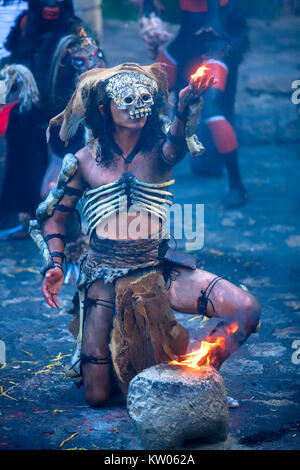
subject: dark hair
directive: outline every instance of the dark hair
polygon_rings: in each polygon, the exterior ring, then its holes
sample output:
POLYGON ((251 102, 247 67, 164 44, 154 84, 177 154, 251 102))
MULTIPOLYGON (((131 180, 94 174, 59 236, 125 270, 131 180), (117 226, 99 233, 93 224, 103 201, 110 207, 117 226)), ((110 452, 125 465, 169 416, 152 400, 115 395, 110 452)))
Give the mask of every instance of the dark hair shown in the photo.
MULTIPOLYGON (((113 137, 114 125, 110 108, 110 102, 107 96, 103 98, 103 88, 97 92, 91 91, 95 95, 90 97, 86 115, 85 123, 91 130, 94 138, 98 138, 99 142, 96 160, 98 164, 107 167, 111 165, 114 159, 114 153, 117 147, 113 137), (100 114, 99 107, 100 103, 104 105, 104 112, 100 114)), ((150 152, 153 148, 164 137, 163 122, 159 115, 164 103, 163 92, 158 92, 154 98, 154 104, 152 107, 152 114, 148 116, 146 123, 142 130, 140 138, 140 150, 146 153, 150 152)))

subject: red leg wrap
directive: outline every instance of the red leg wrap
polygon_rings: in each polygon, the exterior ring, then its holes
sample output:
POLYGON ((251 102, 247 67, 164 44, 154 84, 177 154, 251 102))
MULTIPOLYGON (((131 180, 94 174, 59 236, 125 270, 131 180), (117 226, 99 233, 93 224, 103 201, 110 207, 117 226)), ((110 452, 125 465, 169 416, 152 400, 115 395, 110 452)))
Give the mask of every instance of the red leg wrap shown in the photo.
POLYGON ((231 152, 236 149, 238 146, 235 132, 231 124, 222 116, 215 116, 205 121, 212 135, 213 140, 219 153, 225 154, 231 152))

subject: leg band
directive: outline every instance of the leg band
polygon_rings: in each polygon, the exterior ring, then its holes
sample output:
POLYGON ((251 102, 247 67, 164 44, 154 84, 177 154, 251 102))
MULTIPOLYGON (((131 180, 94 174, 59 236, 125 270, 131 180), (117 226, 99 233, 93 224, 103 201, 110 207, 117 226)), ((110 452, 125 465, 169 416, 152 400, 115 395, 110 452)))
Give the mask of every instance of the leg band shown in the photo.
POLYGON ((215 309, 213 303, 209 297, 212 290, 215 287, 216 283, 223 279, 222 277, 216 276, 208 285, 205 290, 201 290, 201 295, 198 299, 198 313, 204 316, 207 316, 207 309, 208 301, 211 305, 214 313, 215 309))
MULTIPOLYGON (((87 355, 81 352, 80 356, 81 366, 86 364, 107 365, 111 364, 111 359, 110 355, 106 357, 102 358, 96 357, 92 355, 87 355)), ((115 309, 115 302, 110 301, 103 299, 98 299, 86 297, 84 301, 84 309, 85 311, 89 308, 93 306, 99 306, 111 309, 115 309)))
POLYGON ((86 355, 83 353, 81 353, 81 365, 90 364, 104 365, 111 364, 111 359, 109 356, 104 358, 100 358, 90 355, 86 355))
POLYGON ((115 305, 115 302, 110 301, 103 299, 97 299, 86 297, 84 303, 84 308, 87 309, 93 306, 99 306, 114 309, 115 305))

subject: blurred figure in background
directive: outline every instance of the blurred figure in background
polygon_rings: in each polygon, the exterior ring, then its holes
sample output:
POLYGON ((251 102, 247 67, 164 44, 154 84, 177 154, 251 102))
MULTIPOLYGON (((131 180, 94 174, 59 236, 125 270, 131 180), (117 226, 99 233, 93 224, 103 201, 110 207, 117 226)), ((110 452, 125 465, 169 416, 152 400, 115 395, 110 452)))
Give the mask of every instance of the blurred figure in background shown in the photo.
POLYGON ((5 58, 6 66, 2 71, 4 80, 10 83, 8 101, 12 101, 12 96, 17 97, 26 90, 26 94, 30 93, 27 86, 29 74, 32 73, 31 82, 35 81, 38 92, 38 98, 31 102, 31 106, 23 106, 22 99, 16 101, 3 118, 7 121, 2 127, 6 133, 6 168, 0 198, 0 214, 4 220, 4 226, 9 227, 12 214, 14 225, 16 216, 20 219, 21 213, 22 223, 0 234, 0 238, 11 237, 24 237, 27 233, 27 228, 23 225, 25 212, 25 221, 30 218, 41 198, 41 186, 43 181, 42 198, 48 193, 51 180, 55 181, 61 164, 60 159, 68 152, 74 152, 84 144, 84 129, 80 128, 73 140, 66 147, 62 145, 57 133, 51 133, 49 145, 46 141, 46 128, 51 117, 63 110, 73 91, 77 77, 88 69, 104 65, 103 54, 96 42, 87 36, 81 21, 74 14, 72 0, 29 0, 27 9, 17 19, 6 40, 5 46, 11 55, 5 58), (20 66, 27 68, 28 72, 20 73, 20 66))
POLYGON ((9 51, 6 49, 4 44, 8 35, 10 30, 14 24, 16 19, 23 11, 27 9, 27 4, 25 1, 17 0, 11 0, 8 4, 7 0, 0 0, 0 22, 1 26, 0 31, 0 60, 9 55, 9 51))
POLYGON ((234 125, 234 104, 237 80, 238 66, 242 59, 247 43, 247 32, 244 18, 240 15, 239 0, 179 0, 181 16, 179 33, 164 51, 160 53, 161 46, 168 42, 168 35, 159 17, 163 9, 162 2, 155 0, 143 0, 141 6, 140 31, 142 38, 146 41, 151 58, 164 63, 168 77, 170 89, 174 89, 176 97, 181 88, 188 83, 190 75, 201 65, 206 65, 213 73, 216 81, 204 97, 205 103, 203 117, 198 134, 200 141, 204 143, 206 151, 201 158, 191 160, 191 165, 193 172, 214 176, 222 176, 223 172, 222 167, 226 167, 229 180, 229 190, 221 204, 226 208, 241 206, 246 202, 247 196, 246 191, 241 179, 238 161, 238 145, 234 125))

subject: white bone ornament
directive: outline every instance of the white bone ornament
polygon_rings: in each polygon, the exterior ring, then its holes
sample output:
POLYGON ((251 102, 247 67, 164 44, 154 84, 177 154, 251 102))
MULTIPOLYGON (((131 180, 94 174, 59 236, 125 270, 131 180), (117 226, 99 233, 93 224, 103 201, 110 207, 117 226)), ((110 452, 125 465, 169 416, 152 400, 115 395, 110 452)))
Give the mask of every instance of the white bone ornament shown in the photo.
POLYGON ((175 179, 161 183, 153 183, 145 182, 136 178, 131 174, 124 174, 119 180, 100 187, 86 190, 84 194, 86 201, 83 208, 83 214, 87 219, 87 231, 89 238, 99 223, 99 222, 113 214, 119 212, 125 208, 127 209, 134 204, 136 207, 140 207, 147 212, 156 216, 163 221, 166 220, 169 207, 173 204, 167 197, 173 198, 173 194, 163 189, 175 183, 175 179), (104 194, 111 194, 105 198, 99 200, 104 194))

